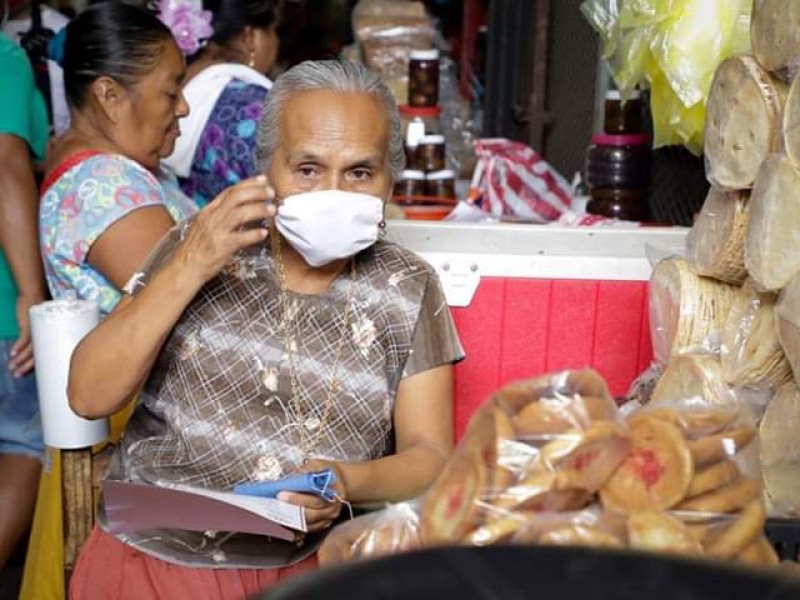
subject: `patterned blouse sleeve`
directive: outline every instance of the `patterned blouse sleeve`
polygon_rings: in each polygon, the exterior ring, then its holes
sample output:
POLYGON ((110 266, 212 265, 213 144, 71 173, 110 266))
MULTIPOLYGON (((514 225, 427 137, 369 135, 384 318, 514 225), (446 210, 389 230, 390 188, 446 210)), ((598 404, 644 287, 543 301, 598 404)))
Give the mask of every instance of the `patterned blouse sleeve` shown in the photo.
POLYGON ((434 272, 429 278, 424 294, 408 357, 403 374, 404 378, 444 365, 456 363, 464 359, 465 355, 440 283, 434 272))
POLYGON ((103 155, 86 159, 75 179, 81 183, 76 190, 71 190, 61 203, 62 219, 60 236, 71 240, 73 244, 73 259, 82 264, 92 246, 104 232, 121 219, 138 209, 165 205, 165 198, 162 186, 152 174, 122 157, 103 155))

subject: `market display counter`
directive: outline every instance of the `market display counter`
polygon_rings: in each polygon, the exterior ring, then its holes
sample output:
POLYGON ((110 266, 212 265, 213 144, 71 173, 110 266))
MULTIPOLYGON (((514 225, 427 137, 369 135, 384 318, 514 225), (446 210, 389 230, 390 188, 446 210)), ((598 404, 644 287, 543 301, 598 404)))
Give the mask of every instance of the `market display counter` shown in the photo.
POLYGON ((650 364, 652 358, 648 314, 647 282, 652 271, 650 259, 682 250, 687 229, 679 228, 645 228, 635 229, 567 228, 514 224, 425 223, 390 221, 387 238, 417 252, 437 268, 468 358, 456 368, 456 427, 459 437, 474 410, 505 382, 557 370, 591 366, 603 375, 615 395, 624 395, 633 379, 650 364))

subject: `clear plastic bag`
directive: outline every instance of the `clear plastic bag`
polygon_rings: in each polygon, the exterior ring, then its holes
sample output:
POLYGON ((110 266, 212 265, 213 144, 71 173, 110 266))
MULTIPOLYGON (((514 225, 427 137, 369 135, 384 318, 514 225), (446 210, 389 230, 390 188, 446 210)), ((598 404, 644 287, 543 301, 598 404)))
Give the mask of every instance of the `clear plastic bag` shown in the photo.
POLYGON ((800 275, 796 275, 781 292, 775 307, 775 314, 779 341, 792 370, 795 383, 800 387, 800 275))
POLYGON ((760 424, 759 431, 761 439, 760 455, 769 514, 773 516, 800 516, 800 446, 796 443, 800 436, 800 392, 794 383, 787 383, 777 391, 765 412, 760 424))
POLYGON ((792 372, 778 338, 775 320, 775 303, 777 299, 774 294, 758 292, 752 282, 747 280, 732 306, 722 332, 721 358, 722 374, 727 383, 737 388, 775 389, 791 380, 792 372))
POLYGON ((627 432, 622 418, 602 379, 592 371, 560 373, 509 385, 498 392, 476 412, 454 455, 422 500, 421 521, 423 542, 429 545, 471 543, 490 543, 512 536, 517 518, 507 521, 511 513, 547 512, 577 510, 589 504, 594 494, 626 455, 628 447, 627 432), (484 533, 486 527, 502 529, 490 536, 484 533))
POLYGON ((435 33, 433 23, 426 13, 424 4, 420 2, 410 2, 406 0, 360 0, 353 11, 353 28, 356 38, 361 45, 366 66, 387 78, 401 78, 407 75, 409 55, 411 51, 428 49, 432 47, 435 33))
POLYGON ((671 357, 690 352, 718 354, 720 346, 720 335, 739 288, 705 277, 699 276, 691 270, 687 262, 681 259, 666 259, 657 264, 650 279, 650 325, 655 357, 657 361, 664 365, 668 364, 671 357))
POLYGON ((337 526, 326 538, 319 550, 318 557, 321 566, 333 565, 354 560, 373 558, 420 549, 419 521, 418 510, 415 503, 407 502, 389 506, 385 509, 363 515, 337 526))

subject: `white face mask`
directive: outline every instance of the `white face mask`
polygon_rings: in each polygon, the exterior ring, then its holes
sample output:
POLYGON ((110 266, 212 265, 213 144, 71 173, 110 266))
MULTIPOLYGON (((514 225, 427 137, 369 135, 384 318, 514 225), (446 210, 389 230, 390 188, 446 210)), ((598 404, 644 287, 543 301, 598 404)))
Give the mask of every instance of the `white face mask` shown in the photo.
POLYGON ((333 190, 324 190, 288 196, 278 208, 275 223, 278 230, 285 239, 304 259, 311 267, 320 267, 338 259, 348 258, 375 243, 379 235, 380 224, 383 219, 383 203, 381 199, 370 195, 333 190))

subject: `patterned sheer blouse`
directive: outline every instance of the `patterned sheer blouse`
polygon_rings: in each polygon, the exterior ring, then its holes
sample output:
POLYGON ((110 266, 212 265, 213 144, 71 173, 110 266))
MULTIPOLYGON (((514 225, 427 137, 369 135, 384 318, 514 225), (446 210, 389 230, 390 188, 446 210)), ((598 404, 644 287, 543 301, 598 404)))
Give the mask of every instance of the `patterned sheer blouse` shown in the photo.
MULTIPOLYGON (((372 460, 394 452, 392 420, 398 386, 403 378, 463 359, 463 352, 434 269, 413 253, 391 243, 380 242, 354 257, 355 270, 345 269, 325 292, 314 296, 289 293, 283 303, 276 266, 269 251, 256 249, 242 255, 203 289, 185 311, 165 345, 144 389, 109 472, 110 478, 168 486, 176 483, 225 490, 240 482, 276 479, 293 472, 305 457, 347 461, 372 460), (330 382, 335 375, 340 382, 332 395, 330 382)), ((294 563, 315 550, 313 538, 304 547, 256 536, 207 536, 185 532, 158 531, 120 538, 146 552, 178 564, 223 567, 279 567, 294 563)), ((137 280, 139 290, 171 256, 191 222, 177 227, 161 245, 137 280)))

